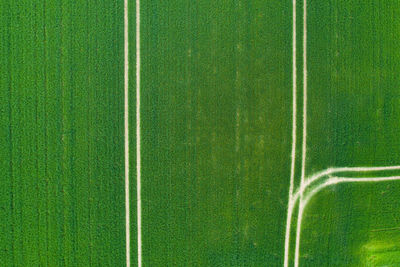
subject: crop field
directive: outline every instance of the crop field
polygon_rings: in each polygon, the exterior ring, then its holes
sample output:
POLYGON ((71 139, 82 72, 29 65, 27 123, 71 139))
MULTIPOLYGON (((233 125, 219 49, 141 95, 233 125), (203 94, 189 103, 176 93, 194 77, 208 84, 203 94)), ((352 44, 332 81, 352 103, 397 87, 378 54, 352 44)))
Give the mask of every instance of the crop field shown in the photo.
POLYGON ((169 0, 17 1, 5 0, 0 4, 0 266, 260 266, 361 267, 400 266, 400 2, 396 0, 372 0, 194 1, 169 0))

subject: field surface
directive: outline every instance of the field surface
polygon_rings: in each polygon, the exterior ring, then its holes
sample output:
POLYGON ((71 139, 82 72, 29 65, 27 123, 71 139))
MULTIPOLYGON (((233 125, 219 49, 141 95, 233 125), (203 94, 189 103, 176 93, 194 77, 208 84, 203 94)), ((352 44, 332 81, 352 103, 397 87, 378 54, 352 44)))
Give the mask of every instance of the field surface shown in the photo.
POLYGON ((1 1, 0 5, 0 59, 0 110, 1 114, 0 163, 1 180, 0 193, 0 266, 123 266, 125 262, 125 221, 123 167, 123 41, 121 37, 123 33, 123 6, 113 1, 1 1))
POLYGON ((216 266, 338 266, 400 266, 400 52, 400 2, 393 0, 385 0, 183 1, 71 1, 5 1, 0 2, 0 240, 0 266, 216 266))

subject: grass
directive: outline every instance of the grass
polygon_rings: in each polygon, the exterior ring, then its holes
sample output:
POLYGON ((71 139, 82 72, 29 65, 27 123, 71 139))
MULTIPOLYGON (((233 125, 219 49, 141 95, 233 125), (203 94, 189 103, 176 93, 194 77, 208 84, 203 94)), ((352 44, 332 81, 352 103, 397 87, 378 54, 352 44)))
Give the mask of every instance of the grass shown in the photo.
POLYGON ((283 3, 259 1, 244 3, 228 1, 210 1, 183 3, 175 1, 158 1, 142 5, 142 30, 142 108, 142 151, 143 253, 144 263, 153 266, 230 266, 276 264, 282 261, 284 228, 282 223, 286 215, 287 187, 290 168, 291 98, 291 53, 291 6, 283 3))
MULTIPOLYGON (((292 142, 292 1, 172 1, 141 1, 141 34, 142 232, 143 266, 283 266, 292 142)), ((0 266, 125 266, 124 144, 123 1, 54 2, 22 0, 0 2, 0 162, 0 266)), ((306 177, 331 167, 398 165, 400 118, 399 99, 400 71, 397 33, 400 27, 398 2, 392 0, 339 0, 327 2, 307 1, 307 46, 308 84, 306 177)), ((394 266, 399 263, 397 200, 400 196, 400 183, 393 181, 381 183, 348 183, 327 187, 313 197, 305 210, 301 228, 300 266, 394 266)), ((299 187, 301 164, 303 77, 303 0, 297 0, 297 56, 298 120, 295 189, 299 187)), ((135 151, 136 53, 135 2, 129 1, 130 150, 135 151)), ((136 220, 135 153, 131 153, 131 263, 136 267, 136 220)), ((352 172, 352 177, 362 176, 352 172)))
POLYGON ((123 173, 123 124, 122 37, 123 32, 122 7, 111 1, 101 1, 79 4, 73 1, 54 2, 44 1, 33 3, 29 1, 3 1, 1 9, 1 102, 2 131, 1 146, 1 171, 3 181, 1 195, 0 266, 56 266, 123 265, 125 261, 124 250, 125 242, 124 205, 123 173))
MULTIPOLYGON (((391 1, 338 1, 334 4, 319 4, 310 1, 308 5, 308 80, 309 92, 307 173, 311 174, 331 166, 383 166, 398 165, 398 114, 396 92, 400 85, 397 75, 398 64, 396 63, 398 56, 395 33, 398 29, 397 8, 398 3, 391 1)), ((370 233, 376 229, 397 227, 398 221, 394 213, 397 207, 396 200, 399 195, 399 184, 395 182, 378 184, 346 184, 330 187, 315 196, 307 209, 302 228, 300 265, 309 266, 385 266, 399 258, 397 253, 376 255, 374 251, 368 256, 360 253, 365 244, 373 240, 384 241, 378 236, 372 238, 370 233), (379 260, 367 260, 372 258, 379 260)), ((389 240, 393 241, 398 233, 395 229, 389 240)))

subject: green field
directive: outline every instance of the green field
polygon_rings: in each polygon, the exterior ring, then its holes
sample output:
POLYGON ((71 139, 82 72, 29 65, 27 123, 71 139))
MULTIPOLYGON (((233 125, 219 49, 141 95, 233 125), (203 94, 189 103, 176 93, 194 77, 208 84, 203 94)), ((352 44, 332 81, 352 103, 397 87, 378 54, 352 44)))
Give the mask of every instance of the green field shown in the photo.
POLYGON ((121 37, 123 33, 123 6, 113 1, 0 1, 0 31, 1 67, 0 110, 1 114, 0 163, 1 181, 0 204, 0 266, 123 266, 125 262, 125 225, 123 165, 123 41, 121 37))
POLYGON ((124 107, 124 61, 129 60, 129 76, 130 256, 131 266, 138 266, 136 117, 140 115, 141 205, 141 266, 308 266, 313 267, 338 266, 400 266, 400 75, 400 4, 397 0, 273 1, 210 1, 140 1, 140 51, 136 42, 136 2, 130 0, 128 10, 124 10, 124 1, 51 1, 0 1, 0 236, 0 266, 126 266, 125 184, 124 107), (128 12, 129 36, 124 40, 124 12, 128 12), (124 41, 128 41, 129 57, 124 59, 124 41), (140 66, 140 89, 136 86, 140 66), (140 114, 136 113, 136 105, 140 101, 140 114), (141 96, 136 100, 137 89, 141 96))

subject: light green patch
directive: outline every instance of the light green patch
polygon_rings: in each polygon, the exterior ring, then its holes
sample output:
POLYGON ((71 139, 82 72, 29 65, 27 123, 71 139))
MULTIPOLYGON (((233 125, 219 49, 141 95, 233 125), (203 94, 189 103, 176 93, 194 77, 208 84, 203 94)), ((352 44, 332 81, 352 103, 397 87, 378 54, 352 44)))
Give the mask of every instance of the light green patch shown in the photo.
POLYGON ((392 230, 388 231, 378 231, 372 234, 374 235, 373 240, 364 245, 361 253, 363 266, 370 267, 396 266, 400 266, 400 237, 398 231, 395 232, 392 230))

